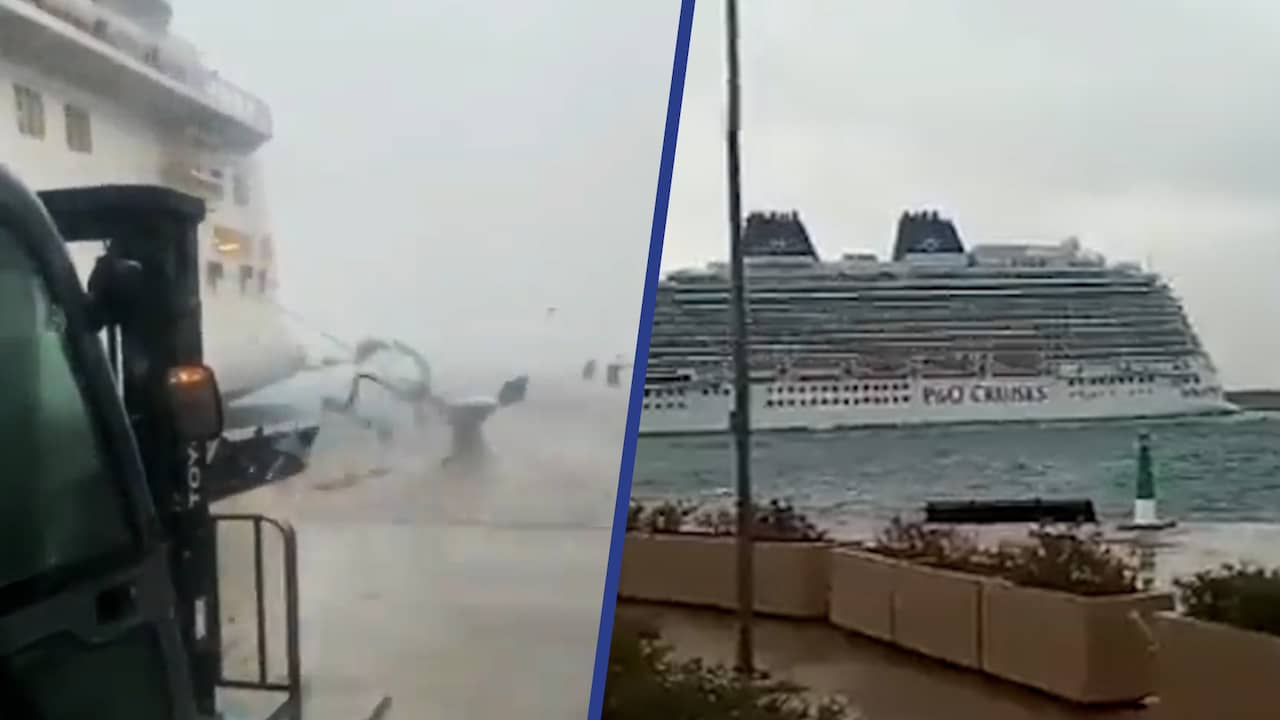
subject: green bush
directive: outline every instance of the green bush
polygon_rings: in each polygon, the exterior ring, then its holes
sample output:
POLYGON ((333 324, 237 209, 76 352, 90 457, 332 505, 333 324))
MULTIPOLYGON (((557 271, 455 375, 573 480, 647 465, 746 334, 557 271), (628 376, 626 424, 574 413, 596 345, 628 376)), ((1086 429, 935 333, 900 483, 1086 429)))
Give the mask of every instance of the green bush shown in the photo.
POLYGON ((1203 571, 1188 578, 1181 578, 1174 581, 1180 605, 1188 616, 1205 621, 1224 624, 1247 630, 1280 636, 1280 570, 1274 569, 1269 570, 1248 564, 1239 565, 1227 563, 1215 569, 1203 571))
POLYGON ((636 622, 617 617, 613 630, 608 672, 601 720, 847 720, 849 715, 843 703, 835 699, 809 700, 803 687, 773 680, 763 673, 751 678, 718 665, 711 665, 698 660, 677 661, 672 658, 672 651, 653 629, 636 622))

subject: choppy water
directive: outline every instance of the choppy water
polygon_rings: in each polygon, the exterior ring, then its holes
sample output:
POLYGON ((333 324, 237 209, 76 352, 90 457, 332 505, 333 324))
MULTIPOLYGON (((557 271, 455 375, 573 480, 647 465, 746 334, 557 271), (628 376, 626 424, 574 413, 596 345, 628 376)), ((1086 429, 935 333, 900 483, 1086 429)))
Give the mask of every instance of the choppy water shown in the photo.
MULTIPOLYGON (((757 499, 787 498, 823 523, 838 523, 853 518, 882 518, 919 509, 928 500, 965 498, 1090 497, 1104 518, 1120 518, 1131 511, 1136 467, 1135 440, 1140 429, 1150 430, 1161 513, 1194 522, 1280 522, 1280 415, 1250 413, 1226 418, 1135 423, 1124 422, 885 429, 815 433, 761 433, 753 437, 753 484, 757 499)), ((639 439, 632 495, 636 498, 682 497, 711 500, 733 493, 732 438, 724 435, 639 439)))

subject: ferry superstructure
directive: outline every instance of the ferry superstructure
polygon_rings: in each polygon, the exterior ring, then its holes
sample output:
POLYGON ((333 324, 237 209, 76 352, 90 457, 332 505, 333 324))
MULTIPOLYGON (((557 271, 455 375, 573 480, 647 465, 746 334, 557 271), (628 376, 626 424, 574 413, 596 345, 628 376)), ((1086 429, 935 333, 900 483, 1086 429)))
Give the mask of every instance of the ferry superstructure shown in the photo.
MULTIPOLYGON (((0 159, 35 190, 99 184, 161 184, 204 198, 208 212, 200 232, 205 356, 218 375, 224 396, 230 401, 298 373, 304 365, 304 352, 292 337, 276 305, 277 276, 262 169, 255 152, 272 137, 272 117, 267 104, 207 68, 192 45, 168 31, 173 9, 167 0, 0 0, 0 159)), ((72 247, 78 269, 85 277, 101 247, 72 247)))
MULTIPOLYGON (((883 261, 871 254, 848 254, 833 262, 820 259, 797 212, 752 214, 746 220, 743 237, 748 311, 752 428, 818 430, 874 426, 1017 421, 1044 421, 1176 416, 1231 412, 1215 368, 1174 292, 1160 276, 1129 263, 1110 263, 1072 238, 1055 244, 985 244, 967 250, 954 224, 933 211, 902 214, 892 257, 883 261)), ((669 272, 658 287, 641 418, 640 434, 676 434, 726 431, 732 402, 727 263, 712 263, 704 269, 669 272)))

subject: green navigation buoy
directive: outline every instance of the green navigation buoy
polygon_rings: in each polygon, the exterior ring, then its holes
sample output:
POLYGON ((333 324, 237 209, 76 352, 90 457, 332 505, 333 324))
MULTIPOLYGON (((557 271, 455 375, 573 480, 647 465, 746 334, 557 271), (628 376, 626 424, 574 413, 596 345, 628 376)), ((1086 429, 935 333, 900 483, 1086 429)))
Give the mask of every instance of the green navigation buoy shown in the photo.
POLYGON ((1176 521, 1160 519, 1157 512, 1155 481, 1150 445, 1150 436, 1146 431, 1139 433, 1138 448, 1136 489, 1131 523, 1123 524, 1121 529, 1162 529, 1174 526, 1176 521))

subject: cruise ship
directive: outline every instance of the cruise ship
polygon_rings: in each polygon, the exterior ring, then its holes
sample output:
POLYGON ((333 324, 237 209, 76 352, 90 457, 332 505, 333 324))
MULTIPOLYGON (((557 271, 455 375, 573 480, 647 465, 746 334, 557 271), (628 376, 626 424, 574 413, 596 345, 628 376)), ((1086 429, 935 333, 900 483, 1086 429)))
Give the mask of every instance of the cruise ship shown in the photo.
MULTIPOLYGON (((0 160, 35 190, 103 184, 161 184, 205 199, 208 216, 199 231, 205 354, 228 402, 293 376, 304 367, 304 355, 276 306, 277 276, 262 170, 256 153, 273 135, 269 106, 206 66, 193 46, 168 30, 173 12, 168 0, 0 0, 0 160)), ((71 249, 83 280, 102 250, 100 244, 75 243, 71 249)))
MULTIPOLYGON (((1174 292, 1160 276, 1131 263, 1110 263, 1072 238, 1058 243, 984 244, 967 248, 952 221, 928 210, 901 215, 891 258, 883 260, 872 254, 847 254, 837 260, 821 260, 797 212, 753 213, 746 219, 743 236, 748 316, 751 426, 760 430, 823 430, 874 426, 1163 417, 1231 412, 1215 368, 1174 292)), ((671 272, 659 283, 644 391, 641 435, 726 432, 733 403, 728 263, 714 263, 703 269, 671 272)))

